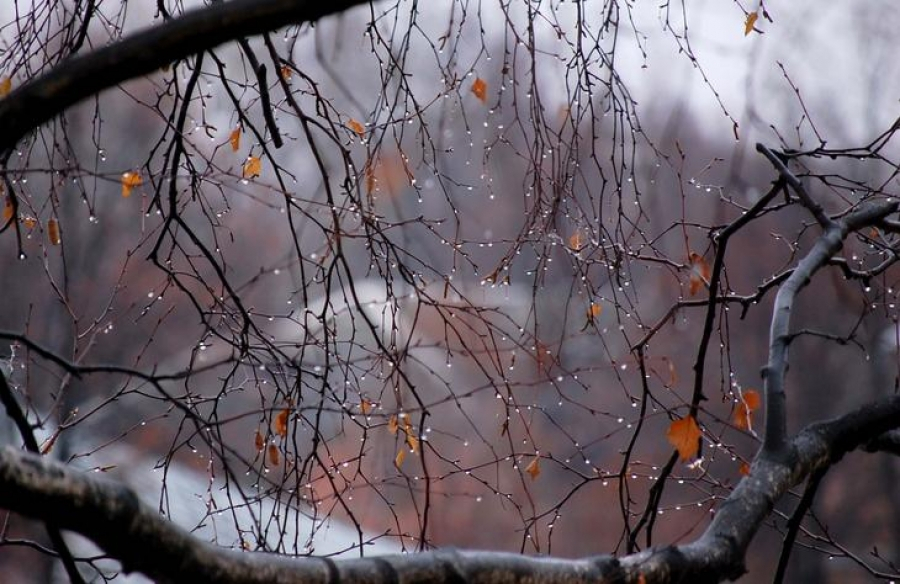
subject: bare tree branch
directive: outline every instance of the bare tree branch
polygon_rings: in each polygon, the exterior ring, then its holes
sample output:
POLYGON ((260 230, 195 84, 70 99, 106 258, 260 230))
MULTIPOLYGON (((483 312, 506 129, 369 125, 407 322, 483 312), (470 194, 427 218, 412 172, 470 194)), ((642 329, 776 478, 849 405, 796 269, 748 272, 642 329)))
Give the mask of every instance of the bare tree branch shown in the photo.
POLYGON ((787 366, 787 355, 790 338, 790 320, 796 295, 810 280, 813 274, 828 262, 841 248, 848 233, 866 226, 875 224, 898 209, 898 203, 890 201, 866 206, 837 221, 829 220, 828 226, 808 255, 801 260, 797 267, 777 293, 771 323, 769 360, 764 370, 766 405, 766 418, 764 452, 775 453, 785 445, 787 435, 786 426, 786 399, 784 384, 787 366))
POLYGON ((175 61, 232 40, 273 30, 286 25, 313 22, 366 2, 362 0, 337 0, 330 2, 314 2, 303 0, 239 0, 217 3, 188 13, 102 48, 68 60, 44 75, 21 86, 0 102, 0 153, 7 153, 28 133, 80 101, 119 83, 148 74, 175 61))
POLYGON ((867 405, 835 420, 811 425, 799 433, 775 458, 763 454, 719 509, 705 533, 695 543, 652 549, 618 559, 606 555, 576 560, 534 558, 508 553, 444 550, 426 553, 336 561, 324 558, 293 559, 262 553, 239 552, 203 543, 141 503, 130 488, 86 474, 76 472, 54 461, 7 447, 0 452, 0 506, 40 520, 56 519, 61 527, 86 536, 121 563, 126 572, 138 571, 160 582, 191 581, 214 581, 219 583, 406 582, 491 582, 527 580, 531 582, 716 582, 739 577, 744 571, 743 559, 751 540, 779 498, 813 473, 827 468, 849 452, 900 425, 900 395, 867 405))

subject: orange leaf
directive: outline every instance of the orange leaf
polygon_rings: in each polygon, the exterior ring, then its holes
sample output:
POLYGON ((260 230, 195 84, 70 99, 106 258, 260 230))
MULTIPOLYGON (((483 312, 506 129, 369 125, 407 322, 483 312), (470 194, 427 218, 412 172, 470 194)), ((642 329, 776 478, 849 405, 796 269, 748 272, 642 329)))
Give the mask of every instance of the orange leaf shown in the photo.
POLYGON ((12 81, 11 77, 4 77, 0 82, 0 98, 4 97, 10 93, 12 88, 12 81))
POLYGON ((744 32, 745 36, 749 35, 753 30, 756 22, 758 18, 758 12, 752 12, 747 15, 745 22, 745 27, 744 32))
POLYGON ((243 178, 254 178, 259 176, 261 172, 261 160, 257 157, 249 155, 243 167, 243 178))
POLYGON ((241 130, 240 126, 236 126, 229 136, 229 142, 234 153, 240 149, 241 135, 241 130))
POLYGON ((388 424, 388 430, 391 435, 396 435, 399 426, 398 424, 398 420, 396 415, 392 415, 389 419, 388 424))
POLYGON ((368 415, 371 411, 373 407, 372 402, 367 399, 363 398, 360 404, 360 409, 363 415, 368 415))
POLYGON ((541 473, 539 458, 535 457, 528 465, 525 469, 525 472, 529 474, 534 481, 541 473))
POLYGON ((568 244, 571 249, 575 251, 581 250, 583 243, 583 236, 580 230, 578 230, 570 236, 568 240, 568 244))
POLYGON ((734 425, 741 430, 750 430, 752 427, 752 413, 760 407, 761 403, 761 399, 758 391, 752 390, 747 390, 742 393, 741 400, 737 405, 734 412, 733 419, 734 425))
POLYGON ((52 245, 60 245, 61 241, 59 228, 57 220, 54 218, 50 218, 47 225, 48 231, 48 239, 52 245))
POLYGON ((689 287, 689 292, 691 296, 695 296, 704 285, 708 286, 711 273, 710 266, 702 256, 692 251, 689 255, 690 272, 689 287))
POLYGON ((602 305, 601 305, 592 301, 587 311, 587 317, 589 322, 592 323, 602 315, 603 309, 602 305))
POLYGON ((395 466, 399 469, 402 465, 405 459, 406 455, 406 450, 401 447, 397 453, 394 462, 395 466))
POLYGON ((258 428, 255 432, 254 442, 257 452, 262 452, 265 445, 265 441, 262 433, 258 428))
POLYGON ((487 83, 479 77, 475 79, 471 88, 471 92, 483 103, 486 103, 487 97, 487 83))
POLYGON ((699 450, 699 440, 701 436, 701 431, 694 417, 689 416, 685 418, 673 421, 668 428, 666 435, 668 440, 672 446, 676 448, 682 461, 686 461, 696 456, 699 450))
POLYGON ((286 437, 288 432, 288 422, 290 414, 290 409, 284 409, 277 415, 272 424, 274 432, 282 437, 286 437))
POLYGON ((290 81, 292 77, 293 71, 289 65, 284 64, 279 68, 279 73, 282 79, 286 81, 290 81))
POLYGON ((413 434, 407 434, 406 442, 411 450, 415 453, 419 453, 419 439, 413 434))
POLYGON ((272 466, 279 466, 280 457, 278 449, 275 444, 270 444, 268 448, 268 454, 269 460, 272 466))
POLYGON ((750 472, 750 466, 749 464, 745 462, 741 462, 740 466, 739 467, 739 474, 743 476, 748 476, 750 472))
POLYGON ((347 123, 347 127, 353 131, 361 138, 363 138, 365 134, 365 128, 361 123, 354 119, 350 119, 347 123))
POLYGON ((122 190, 121 191, 122 197, 126 198, 130 196, 133 189, 139 186, 144 182, 139 172, 133 172, 129 171, 122 174, 121 181, 122 190))
POLYGON ((32 229, 36 226, 37 222, 37 221, 34 217, 28 216, 26 216, 22 218, 22 222, 25 226, 28 229, 32 229))

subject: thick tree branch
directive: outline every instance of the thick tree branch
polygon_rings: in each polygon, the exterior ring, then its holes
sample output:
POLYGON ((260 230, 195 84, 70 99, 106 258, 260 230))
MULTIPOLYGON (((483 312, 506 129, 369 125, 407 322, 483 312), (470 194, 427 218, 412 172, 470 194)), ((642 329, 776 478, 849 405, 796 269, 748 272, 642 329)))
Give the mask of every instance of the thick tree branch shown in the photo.
POLYGON ((0 101, 0 154, 10 151, 28 133, 80 101, 127 80, 149 74, 175 61, 232 40, 273 30, 286 25, 311 22, 368 2, 364 0, 332 0, 328 2, 315 2, 307 0, 237 0, 217 3, 192 11, 97 50, 65 61, 44 75, 21 86, 0 101))
POLYGON ((829 220, 828 226, 807 256, 802 259, 776 295, 770 331, 770 341, 769 360, 763 372, 766 404, 765 434, 763 452, 776 453, 786 444, 786 398, 784 387, 787 364, 787 355, 790 338, 790 319, 796 294, 811 280, 814 273, 826 264, 842 248, 844 239, 851 232, 878 222, 888 215, 897 211, 899 203, 891 201, 867 205, 838 220, 829 220))
POLYGON ((346 560, 315 558, 292 559, 263 553, 239 552, 201 542, 142 504, 130 489, 83 472, 74 471, 57 462, 9 448, 0 451, 0 506, 44 521, 53 517, 61 527, 88 537, 123 565, 125 571, 139 571, 160 582, 189 581, 214 581, 220 584, 268 583, 445 582, 611 582, 622 583, 717 582, 738 577, 744 572, 743 558, 754 535, 780 497, 811 474, 826 468, 849 452, 900 426, 900 395, 883 401, 869 404, 835 420, 809 426, 792 439, 777 457, 761 456, 719 509, 705 533, 695 543, 652 549, 618 559, 606 555, 576 560, 526 557, 507 553, 443 550, 427 553, 346 560))

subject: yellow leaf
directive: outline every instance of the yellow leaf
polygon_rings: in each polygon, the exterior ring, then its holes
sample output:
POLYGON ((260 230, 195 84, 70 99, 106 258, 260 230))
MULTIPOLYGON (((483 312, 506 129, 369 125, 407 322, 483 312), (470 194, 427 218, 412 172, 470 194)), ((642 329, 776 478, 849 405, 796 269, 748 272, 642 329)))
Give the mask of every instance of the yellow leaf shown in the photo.
POLYGON ((280 461, 280 455, 277 446, 274 444, 270 444, 268 448, 268 454, 269 460, 272 466, 278 466, 280 461))
POLYGON ((682 461, 686 461, 696 456, 699 450, 699 440, 701 436, 701 431, 696 421, 692 415, 682 419, 673 421, 670 425, 666 435, 668 440, 672 446, 676 448, 682 461))
POLYGON ((249 156, 246 161, 243 167, 243 178, 254 178, 259 176, 261 172, 261 160, 257 157, 253 156, 249 156))
POLYGON ((47 225, 48 231, 48 239, 52 245, 60 245, 61 241, 59 228, 57 220, 54 218, 50 218, 47 225))
POLYGON ((361 123, 354 119, 350 119, 347 123, 347 127, 357 134, 361 138, 363 138, 365 134, 365 128, 361 123))
POLYGON ((288 432, 288 422, 290 413, 290 409, 283 409, 276 417, 273 421, 273 431, 281 437, 286 437, 288 432))
POLYGON ((487 97, 487 85, 485 81, 479 77, 475 79, 471 88, 472 93, 483 103, 486 103, 487 97))
POLYGON ((419 440, 414 434, 408 433, 406 436, 406 442, 410 449, 415 453, 419 453, 419 440))
POLYGON ((143 184, 143 180, 141 174, 138 172, 127 171, 121 175, 122 197, 126 198, 130 196, 133 189, 143 184))
POLYGON ((12 81, 11 77, 4 77, 0 82, 0 98, 7 96, 11 92, 12 86, 12 81))
POLYGON ((396 415, 392 415, 389 419, 388 424, 388 430, 391 435, 396 435, 399 426, 398 424, 398 420, 396 415))
POLYGON ((241 129, 239 125, 230 133, 229 138, 229 142, 233 151, 236 152, 240 149, 241 133, 241 129))
POLYGON ((758 18, 758 12, 753 12, 748 14, 745 21, 745 25, 744 32, 745 36, 749 35, 753 30, 756 22, 758 18))
POLYGON ((539 458, 535 457, 529 464, 525 469, 525 472, 529 474, 534 481, 541 473, 539 458))
POLYGON ((406 455, 406 450, 401 447, 397 453, 394 462, 395 466, 399 469, 402 465, 405 459, 406 455))

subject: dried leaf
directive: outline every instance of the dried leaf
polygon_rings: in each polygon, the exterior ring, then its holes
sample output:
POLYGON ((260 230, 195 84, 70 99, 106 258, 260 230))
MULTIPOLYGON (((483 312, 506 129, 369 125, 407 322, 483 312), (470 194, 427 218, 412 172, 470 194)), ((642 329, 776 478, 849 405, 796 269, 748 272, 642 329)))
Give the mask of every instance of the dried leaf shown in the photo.
POLYGON ((699 450, 699 440, 701 436, 701 431, 694 417, 689 416, 685 418, 673 421, 668 428, 666 435, 668 440, 673 447, 676 448, 682 461, 686 461, 696 456, 699 450))
POLYGON ((60 245, 61 241, 59 227, 57 220, 54 218, 49 218, 47 225, 48 239, 52 245, 60 245))
POLYGON ((396 435, 399 427, 397 415, 392 415, 388 421, 388 430, 391 435, 396 435))
POLYGON ((360 409, 363 415, 368 415, 372 410, 373 406, 372 402, 367 399, 363 398, 360 404, 360 409))
POLYGON ((7 96, 11 92, 12 88, 12 81, 11 77, 4 77, 0 82, 0 98, 7 96))
POLYGON ((742 476, 748 476, 750 473, 750 465, 746 462, 741 462, 740 466, 739 467, 739 474, 742 476))
POLYGON ((46 455, 51 451, 55 444, 58 439, 60 432, 59 428, 41 445, 40 450, 41 454, 46 455))
POLYGON ((122 190, 121 191, 122 197, 126 198, 130 196, 133 189, 143 184, 143 180, 141 174, 138 172, 129 171, 122 174, 121 181, 122 190))
POLYGON ((286 64, 282 64, 279 70, 279 73, 282 79, 286 81, 290 81, 293 75, 293 71, 291 67, 286 64))
POLYGON ((268 457, 270 462, 272 466, 278 466, 280 461, 280 455, 277 446, 274 444, 270 444, 268 448, 268 457))
POLYGON ((419 440, 413 433, 408 433, 406 436, 406 442, 412 452, 417 453, 419 452, 419 440))
POLYGON ((286 437, 288 432, 288 422, 290 414, 290 409, 282 409, 272 423, 273 431, 278 435, 282 437, 286 437))
POLYGON ((265 446, 265 440, 263 435, 258 428, 255 432, 254 441, 257 452, 262 452, 265 446))
POLYGON ((703 286, 708 286, 711 274, 711 270, 709 265, 703 257, 692 251, 689 255, 690 272, 689 287, 689 292, 691 296, 696 295, 703 286))
POLYGON ((37 221, 34 217, 28 216, 22 217, 22 222, 27 229, 33 229, 37 225, 37 221))
POLYGON ((398 451, 395 458, 394 462, 395 466, 399 469, 402 465, 404 461, 406 456, 406 449, 401 447, 398 451))
POLYGON ((540 464, 540 459, 536 456, 528 465, 525 469, 525 472, 529 474, 534 481, 541 473, 540 464))
POLYGON ((753 30, 756 22, 758 18, 758 12, 752 12, 747 15, 744 26, 745 26, 744 31, 745 36, 749 35, 753 30))
POLYGON ((261 172, 261 160, 257 157, 249 155, 243 167, 243 177, 247 179, 258 177, 261 172))
POLYGON ((365 134, 365 128, 361 123, 354 119, 350 119, 347 123, 347 127, 357 134, 361 138, 363 138, 365 134))
POLYGON ((595 319, 599 318, 602 314, 603 308, 600 304, 595 302, 591 302, 589 307, 587 311, 587 318, 590 323, 594 323, 595 319))
POLYGON ((229 136, 229 142, 231 146, 233 152, 237 152, 240 148, 241 136, 241 127, 237 125, 232 131, 229 136))
POLYGON ((760 407, 761 403, 761 399, 760 394, 756 391, 751 389, 742 391, 741 400, 736 406, 733 417, 733 422, 736 427, 742 430, 752 430, 752 413, 760 407))
POLYGON ((584 244, 584 238, 581 231, 578 230, 570 236, 568 240, 568 244, 571 249, 575 251, 580 251, 584 244))
POLYGON ((487 97, 487 85, 485 81, 479 77, 475 79, 471 88, 471 92, 483 103, 486 103, 487 97))

